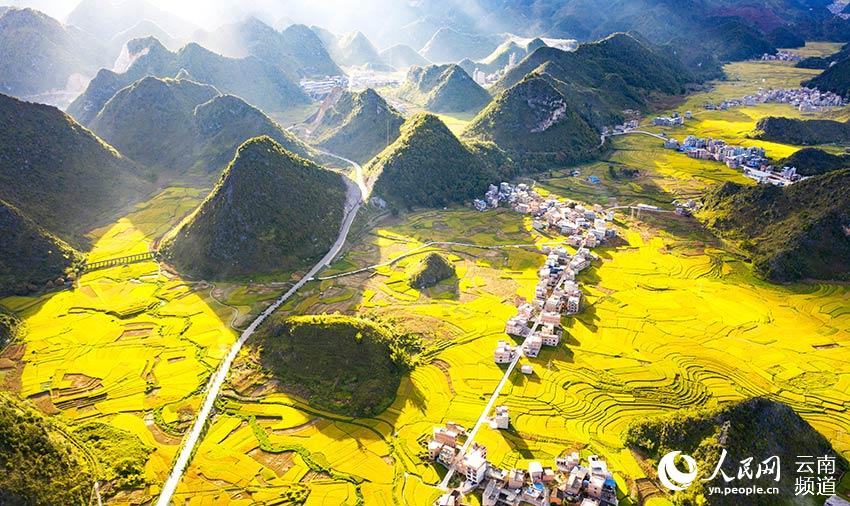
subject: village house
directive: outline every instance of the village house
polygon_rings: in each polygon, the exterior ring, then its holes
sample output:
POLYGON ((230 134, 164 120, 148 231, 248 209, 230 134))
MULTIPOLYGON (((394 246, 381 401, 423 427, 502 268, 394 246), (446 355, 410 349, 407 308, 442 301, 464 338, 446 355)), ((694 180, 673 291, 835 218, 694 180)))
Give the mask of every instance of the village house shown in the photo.
POLYGON ((518 353, 517 347, 511 346, 507 343, 503 341, 499 341, 494 352, 494 362, 497 364, 504 364, 512 362, 517 357, 518 353))
POLYGON ((508 429, 510 422, 508 408, 507 406, 497 406, 495 409, 495 416, 491 420, 490 424, 492 428, 497 429, 508 429))

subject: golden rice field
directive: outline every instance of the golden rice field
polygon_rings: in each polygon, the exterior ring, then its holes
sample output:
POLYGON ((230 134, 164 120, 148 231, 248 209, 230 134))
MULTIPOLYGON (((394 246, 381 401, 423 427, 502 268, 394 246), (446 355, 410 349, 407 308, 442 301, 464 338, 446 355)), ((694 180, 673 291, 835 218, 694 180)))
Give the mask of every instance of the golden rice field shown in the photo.
MULTIPOLYGON (((24 346, 11 346, 5 353, 11 367, 0 370, 0 382, 46 412, 59 414, 71 422, 97 420, 130 432, 155 449, 145 469, 151 487, 141 495, 156 494, 158 485, 169 472, 179 441, 172 429, 192 419, 200 399, 197 393, 234 340, 234 332, 223 323, 228 310, 209 301, 208 288, 193 286, 160 271, 157 262, 146 262, 83 274, 75 289, 36 297, 12 297, 0 301, 4 306, 18 313, 25 324, 24 346)), ((204 193, 197 190, 174 188, 160 194, 114 224, 93 233, 92 261, 147 251, 152 241, 198 204, 204 193)), ((115 500, 116 504, 134 498, 120 495, 115 500)))
MULTIPOLYGON (((510 407, 512 430, 482 429, 477 439, 489 447, 489 459, 504 467, 523 466, 530 460, 550 461, 567 450, 601 454, 614 470, 624 505, 643 495, 654 506, 668 503, 619 439, 631 420, 761 394, 789 404, 850 458, 850 323, 850 286, 828 284, 775 286, 756 280, 742 262, 688 219, 638 221, 618 215, 621 241, 597 251, 602 259, 580 277, 589 307, 568 322, 565 342, 533 359, 534 375, 514 374, 500 401, 510 407)), ((424 438, 434 426, 450 420, 471 426, 504 371, 492 362, 492 351, 520 297, 531 297, 543 257, 533 248, 423 247, 431 240, 493 245, 539 244, 556 239, 533 232, 528 218, 506 210, 479 213, 463 209, 415 212, 365 230, 323 277, 375 264, 398 261, 355 276, 313 281, 280 310, 294 314, 326 312, 379 315, 426 337, 425 362, 403 378, 396 400, 388 410, 375 418, 354 419, 314 409, 296 397, 277 392, 254 367, 250 347, 238 360, 217 407, 217 413, 175 494, 179 504, 429 505, 439 493, 435 487, 444 470, 422 460, 424 438), (406 285, 408 270, 430 250, 443 251, 455 264, 458 276, 423 292, 406 285)), ((136 435, 155 450, 146 466, 147 489, 113 498, 112 504, 133 504, 156 495, 178 450, 181 430, 193 419, 204 383, 236 336, 229 324, 266 303, 283 284, 214 287, 184 282, 149 262, 85 274, 75 289, 32 298, 10 297, 0 304, 19 313, 27 326, 21 345, 8 348, 0 360, 0 386, 71 422, 97 419, 136 435)), ((644 202, 666 205, 675 197, 696 195, 717 181, 747 181, 736 171, 662 150, 655 138, 632 136, 616 140, 609 160, 583 167, 582 179, 555 172, 541 187, 558 195, 604 204, 644 202), (608 164, 641 168, 641 177, 630 181, 604 179, 608 164), (598 186, 582 180, 590 173, 604 178, 598 186)), ((203 192, 177 188, 167 190, 119 221, 94 233, 91 261, 142 252, 200 201, 203 192)), ((687 131, 736 138, 765 113, 791 115, 790 108, 768 106, 699 115, 687 131)), ((760 63, 731 65, 746 81, 720 84, 713 93, 739 97, 757 75, 778 83, 796 79, 796 69, 772 68, 756 75, 760 63)), ((767 147, 774 157, 791 148, 777 145, 767 147)), ((702 94, 688 99, 696 105, 708 99, 702 94)))
MULTIPOLYGON (((763 394, 789 404, 849 456, 850 364, 841 358, 850 341, 850 287, 825 285, 774 287, 754 279, 737 259, 709 241, 705 248, 694 248, 706 238, 684 234, 693 223, 677 223, 676 236, 638 223, 627 223, 622 244, 599 251, 604 260, 582 276, 590 307, 569 323, 566 343, 531 360, 536 372, 531 378, 515 373, 501 400, 510 407, 513 430, 505 433, 484 428, 479 436, 494 464, 522 467, 530 460, 550 461, 568 449, 599 453, 609 460, 625 497, 645 476, 641 466, 619 441, 628 422, 687 406, 703 406, 763 394)), ((309 481, 308 503, 431 504, 442 470, 421 460, 422 443, 432 427, 449 420, 471 425, 503 372, 490 358, 496 341, 504 339, 503 322, 512 315, 516 295, 531 295, 541 255, 521 249, 486 251, 454 246, 443 250, 456 264, 458 277, 422 294, 403 283, 415 255, 370 273, 316 283, 285 309, 296 313, 334 311, 381 314, 430 336, 429 364, 418 367, 402 382, 396 402, 384 414, 372 419, 349 419, 312 409, 291 396, 260 389, 247 395, 244 363, 225 402, 227 415, 217 419, 187 474, 185 495, 203 490, 205 501, 222 502, 232 494, 248 503, 309 481)), ((335 266, 338 271, 385 261, 430 241, 464 240, 481 244, 535 243, 549 239, 533 235, 523 217, 505 210, 483 214, 462 210, 418 213, 374 231, 335 266)))

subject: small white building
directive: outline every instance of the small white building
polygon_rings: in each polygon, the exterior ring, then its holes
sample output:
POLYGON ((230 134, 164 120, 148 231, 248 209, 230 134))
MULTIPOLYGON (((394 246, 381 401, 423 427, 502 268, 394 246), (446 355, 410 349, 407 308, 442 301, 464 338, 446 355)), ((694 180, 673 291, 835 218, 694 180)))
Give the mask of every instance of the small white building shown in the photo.
POLYGON ((525 356, 532 358, 537 356, 541 350, 542 344, 542 340, 538 333, 536 332, 530 335, 523 343, 523 348, 525 356))
POLYGON ((529 375, 533 374, 533 367, 529 364, 525 364, 521 366, 521 370, 522 374, 529 375))
POLYGON ((494 352, 494 362, 497 364, 503 364, 512 362, 517 356, 518 352, 517 348, 503 341, 499 341, 494 352))
POLYGON ((463 457, 460 467, 466 477, 467 482, 471 484, 479 484, 483 482, 487 469, 488 464, 486 459, 486 455, 478 448, 474 448, 463 457))
POLYGON ((580 311, 581 300, 579 296, 576 295, 568 297, 567 301, 566 310, 567 314, 572 315, 579 313, 580 311))
POLYGON ((508 429, 510 421, 509 420, 509 414, 507 406, 497 406, 495 409, 495 415, 492 420, 491 427, 495 429, 508 429))
POLYGON ((541 463, 537 461, 531 461, 528 465, 528 470, 530 479, 534 482, 541 482, 543 477, 543 468, 541 463))

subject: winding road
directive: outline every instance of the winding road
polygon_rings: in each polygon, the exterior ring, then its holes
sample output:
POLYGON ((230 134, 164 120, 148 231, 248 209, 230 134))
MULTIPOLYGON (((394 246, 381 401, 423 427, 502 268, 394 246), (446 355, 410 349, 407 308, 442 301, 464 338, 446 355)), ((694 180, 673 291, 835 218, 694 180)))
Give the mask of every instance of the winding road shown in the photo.
POLYGON ((205 397, 197 417, 190 431, 184 440, 183 445, 170 474, 164 484, 157 502, 158 506, 169 506, 173 496, 197 445, 203 437, 204 431, 213 413, 214 404, 226 380, 230 367, 244 344, 254 333, 259 326, 285 302, 323 269, 332 263, 344 245, 358 211, 368 197, 368 188, 363 178, 362 167, 355 162, 329 153, 324 153, 344 161, 354 166, 356 182, 344 177, 347 188, 347 196, 344 216, 337 239, 325 256, 317 263, 297 282, 254 320, 242 333, 236 342, 231 347, 227 355, 207 385, 205 397))

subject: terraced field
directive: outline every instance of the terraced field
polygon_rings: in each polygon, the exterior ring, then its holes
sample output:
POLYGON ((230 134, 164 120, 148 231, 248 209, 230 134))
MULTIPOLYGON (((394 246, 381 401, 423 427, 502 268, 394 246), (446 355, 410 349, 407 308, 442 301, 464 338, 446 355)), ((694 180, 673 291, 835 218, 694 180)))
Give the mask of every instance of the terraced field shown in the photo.
MULTIPOLYGON (((590 307, 569 323, 566 344, 530 360, 536 371, 530 378, 516 373, 501 399, 511 411, 512 431, 483 430, 479 437, 493 462, 505 466, 521 466, 531 459, 551 460, 570 448, 604 455, 615 470, 623 495, 638 490, 656 495, 641 466, 619 441, 628 422, 687 406, 703 406, 754 395, 766 395, 790 404, 847 455, 849 451, 850 368, 839 352, 850 344, 850 288, 833 285, 773 287, 752 278, 745 266, 684 219, 669 226, 671 234, 648 224, 623 220, 623 244, 599 251, 604 260, 583 276, 590 307)), ((230 416, 218 419, 211 431, 220 445, 202 447, 188 475, 192 483, 207 483, 210 500, 238 491, 247 501, 310 480, 309 504, 323 504, 331 497, 363 497, 367 504, 430 504, 443 469, 421 461, 422 444, 431 427, 449 420, 471 425, 503 372, 490 356, 518 295, 530 296, 541 255, 521 249, 486 251, 470 248, 441 250, 455 262, 459 276, 423 294, 404 284, 406 269, 417 260, 414 255, 377 271, 316 283, 286 310, 295 313, 335 311, 381 315, 429 337, 428 364, 419 366, 403 381, 394 406, 377 418, 352 420, 317 411, 261 382, 247 360, 238 369, 225 407, 230 416), (217 479, 227 483, 231 491, 211 490, 217 479)), ((334 267, 340 271, 387 261, 430 240, 451 241, 461 237, 485 244, 533 243, 550 239, 532 234, 521 216, 505 211, 481 214, 463 210, 418 213, 373 232, 334 267)), ((194 484, 188 490, 206 489, 194 484)))
MULTIPOLYGON (((96 271, 82 276, 76 289, 33 298, 14 297, 1 300, 2 305, 17 312, 26 325, 22 343, 5 349, 0 378, 5 388, 14 391, 48 413, 60 414, 71 422, 98 420, 133 434, 155 450, 145 467, 150 488, 130 496, 118 495, 117 502, 156 493, 158 484, 167 474, 178 447, 180 426, 192 420, 199 399, 196 395, 235 337, 224 321, 228 311, 208 298, 209 287, 187 283, 160 270, 154 261, 96 271)), ((96 260, 148 251, 152 241, 199 203, 202 192, 177 188, 165 191, 113 225, 93 233, 94 247, 89 258, 96 260)))
MULTIPOLYGON (((602 454, 615 472, 624 505, 642 497, 655 506, 669 503, 619 438, 630 421, 688 406, 704 406, 761 394, 788 403, 850 458, 850 365, 845 358, 850 344, 850 287, 841 284, 772 286, 753 278, 745 264, 691 220, 643 215, 639 221, 622 214, 617 222, 622 240, 597 251, 603 259, 580 276, 589 307, 568 322, 565 342, 533 359, 534 375, 515 374, 499 399, 510 408, 512 428, 508 432, 483 428, 478 437, 497 466, 523 466, 530 460, 549 461, 568 450, 602 454)), ((520 297, 531 298, 543 258, 534 247, 423 247, 430 241, 473 243, 482 246, 537 245, 557 239, 532 232, 530 219, 504 209, 483 213, 451 208, 377 220, 374 229, 361 222, 359 236, 341 259, 320 275, 324 278, 375 264, 387 264, 352 276, 314 281, 280 310, 293 315, 338 311, 384 318, 426 338, 422 363, 403 379, 393 406, 376 418, 352 419, 312 408, 296 397, 279 392, 257 365, 251 344, 236 363, 212 423, 177 492, 177 500, 197 504, 431 504, 444 470, 422 460, 423 444, 432 427, 449 420, 472 425, 504 370, 492 362, 492 351, 520 297), (457 276, 422 292, 406 283, 409 271, 428 251, 441 251, 455 264, 457 276)), ((6 298, 0 304, 18 312, 26 324, 26 335, 0 356, 0 384, 69 421, 99 420, 130 433, 155 450, 146 466, 147 488, 114 498, 116 505, 155 496, 178 450, 181 432, 194 416, 205 381, 236 336, 230 325, 257 311, 285 282, 216 286, 184 282, 149 262, 85 274, 76 289, 33 298, 6 298)), ((674 197, 696 196, 709 185, 726 180, 747 181, 736 171, 662 150, 656 139, 635 136, 616 140, 609 160, 583 167, 581 178, 560 171, 540 180, 542 189, 571 198, 606 204, 644 202, 667 206, 674 197), (608 165, 641 169, 635 179, 608 178, 608 165), (600 184, 587 182, 587 175, 599 175, 600 184)), ((91 261, 147 251, 153 242, 203 197, 195 190, 169 189, 112 226, 96 232, 91 261)), ((698 115, 688 130, 740 135, 772 106, 698 115)), ((743 76, 741 83, 721 83, 712 94, 738 96, 754 86, 761 62, 729 67, 743 76)), ((796 69, 766 66, 775 81, 798 79, 796 69)), ((704 94, 688 99, 697 105, 710 98, 704 94)), ((768 147, 774 156, 789 146, 768 147)))

